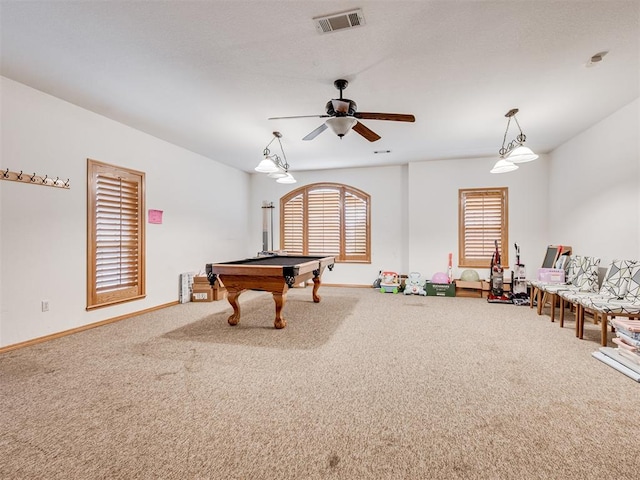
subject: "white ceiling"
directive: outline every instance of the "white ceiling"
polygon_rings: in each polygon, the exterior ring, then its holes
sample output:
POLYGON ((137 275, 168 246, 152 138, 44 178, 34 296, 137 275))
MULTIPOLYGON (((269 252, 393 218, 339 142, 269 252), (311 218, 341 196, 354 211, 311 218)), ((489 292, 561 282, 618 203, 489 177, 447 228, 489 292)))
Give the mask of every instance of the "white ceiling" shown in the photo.
MULTIPOLYGON (((282 132, 282 143, 292 171, 391 164, 465 157, 497 157, 506 126, 505 112, 515 107, 529 146, 537 152, 548 152, 640 95, 640 1, 533 0, 485 1, 273 1, 269 0, 239 1, 0 1, 2 75, 218 161, 251 172, 274 131, 282 132), (341 140, 328 129, 311 142, 300 140, 324 121, 320 118, 270 120, 270 116, 323 115, 326 101, 339 95, 332 82, 340 77, 350 81, 344 96, 357 102, 359 111, 415 114, 415 124, 366 119, 361 122, 383 138, 372 144, 353 131, 341 140), (312 18, 358 7, 363 11, 365 26, 326 34, 317 33, 312 18), (608 51, 603 61, 591 69, 585 66, 593 54, 608 51), (374 150, 391 150, 389 154, 374 154, 374 150)), ((517 133, 511 129, 507 141, 517 133)))

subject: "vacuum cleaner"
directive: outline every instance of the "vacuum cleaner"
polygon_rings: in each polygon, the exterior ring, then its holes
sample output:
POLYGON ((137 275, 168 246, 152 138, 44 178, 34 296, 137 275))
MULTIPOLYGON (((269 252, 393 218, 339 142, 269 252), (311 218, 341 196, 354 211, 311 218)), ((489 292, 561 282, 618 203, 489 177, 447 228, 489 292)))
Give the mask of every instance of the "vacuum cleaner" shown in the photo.
POLYGON ((516 262, 514 271, 512 271, 512 296, 511 294, 512 302, 516 305, 530 305, 530 300, 526 278, 526 274, 525 265, 520 262, 520 246, 515 242, 516 258, 516 262))
POLYGON ((511 297, 504 292, 504 272, 501 263, 501 258, 498 246, 498 241, 495 239, 495 251, 491 258, 490 279, 490 291, 487 299, 489 303, 500 303, 511 304, 513 303, 511 297))

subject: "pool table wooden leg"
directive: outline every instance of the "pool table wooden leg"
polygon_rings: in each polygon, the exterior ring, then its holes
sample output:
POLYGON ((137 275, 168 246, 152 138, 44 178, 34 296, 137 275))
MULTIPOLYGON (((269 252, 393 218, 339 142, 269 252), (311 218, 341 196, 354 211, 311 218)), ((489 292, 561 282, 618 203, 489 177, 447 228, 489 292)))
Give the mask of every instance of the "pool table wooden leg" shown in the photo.
POLYGON ((237 300, 238 296, 244 291, 242 290, 239 291, 231 289, 228 289, 228 296, 227 298, 234 311, 232 315, 228 319, 229 325, 236 326, 239 322, 241 313, 239 304, 237 300))
POLYGON ((282 310, 286 302, 286 293, 278 292, 273 292, 272 294, 275 302, 276 308, 276 317, 274 323, 274 328, 279 329, 285 328, 287 324, 286 320, 282 316, 282 310))
POLYGON ((313 276, 313 290, 312 294, 313 300, 315 303, 319 303, 321 298, 320 297, 317 292, 318 292, 321 283, 319 274, 318 276, 313 276))

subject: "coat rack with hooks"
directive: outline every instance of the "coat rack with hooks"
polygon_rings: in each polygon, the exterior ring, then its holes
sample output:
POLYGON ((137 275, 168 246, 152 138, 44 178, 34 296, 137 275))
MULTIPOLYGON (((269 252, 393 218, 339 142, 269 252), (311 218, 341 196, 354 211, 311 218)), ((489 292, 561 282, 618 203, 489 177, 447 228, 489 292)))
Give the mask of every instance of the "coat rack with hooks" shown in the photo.
POLYGON ((43 176, 29 173, 10 171, 9 168, 0 170, 0 180, 16 181, 20 182, 53 187, 68 189, 70 188, 70 181, 68 178, 66 181, 58 177, 54 178, 50 178, 47 174, 43 176))

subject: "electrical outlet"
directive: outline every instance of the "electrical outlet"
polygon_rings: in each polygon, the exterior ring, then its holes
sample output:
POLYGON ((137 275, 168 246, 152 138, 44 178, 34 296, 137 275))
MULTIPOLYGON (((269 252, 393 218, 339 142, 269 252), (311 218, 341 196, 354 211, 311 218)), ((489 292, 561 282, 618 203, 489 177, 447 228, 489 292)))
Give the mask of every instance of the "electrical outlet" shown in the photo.
POLYGON ((42 312, 48 312, 49 310, 49 301, 47 300, 42 300, 41 304, 42 312))

